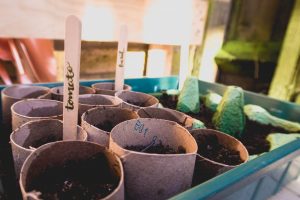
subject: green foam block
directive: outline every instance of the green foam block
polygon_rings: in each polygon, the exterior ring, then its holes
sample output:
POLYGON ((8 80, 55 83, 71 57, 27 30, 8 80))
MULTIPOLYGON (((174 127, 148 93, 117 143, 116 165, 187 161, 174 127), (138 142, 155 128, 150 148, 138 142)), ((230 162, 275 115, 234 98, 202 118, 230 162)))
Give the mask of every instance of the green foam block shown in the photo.
POLYGON ((217 107, 217 109, 214 115, 212 120, 216 129, 237 138, 240 138, 243 132, 245 125, 245 117, 243 109, 244 105, 244 93, 242 88, 233 86, 228 86, 220 103, 217 107))
POLYGON ((269 134, 266 139, 270 142, 270 151, 271 151, 279 147, 291 142, 295 140, 299 140, 300 142, 300 134, 298 133, 282 134, 284 133, 271 133, 273 134, 269 134))
POLYGON ((266 125, 271 125, 285 130, 288 132, 300 132, 300 125, 299 123, 286 120, 276 117, 270 114, 268 111, 261 107, 256 105, 248 104, 249 105, 245 105, 244 110, 245 114, 249 120, 254 121, 261 124, 266 125))
POLYGON ((204 123, 201 121, 196 119, 193 121, 192 128, 193 129, 206 128, 204 123))
POLYGON ((210 111, 215 112, 216 112, 217 108, 217 107, 220 103, 222 99, 222 96, 218 94, 213 92, 209 92, 207 95, 203 96, 204 99, 204 103, 205 107, 209 109, 210 111))
POLYGON ((177 107, 176 109, 182 112, 187 113, 198 113, 200 109, 199 94, 199 92, 198 79, 197 79, 193 77, 188 77, 185 81, 182 89, 180 92, 180 94, 178 100, 177 107))

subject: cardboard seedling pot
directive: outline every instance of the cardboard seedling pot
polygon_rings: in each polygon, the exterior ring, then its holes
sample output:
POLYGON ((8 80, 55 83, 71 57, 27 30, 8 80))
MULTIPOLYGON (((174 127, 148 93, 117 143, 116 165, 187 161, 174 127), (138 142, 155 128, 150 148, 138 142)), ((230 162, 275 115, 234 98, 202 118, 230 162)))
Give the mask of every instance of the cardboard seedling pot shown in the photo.
MULTIPOLYGON (((102 94, 114 96, 117 91, 113 88, 115 88, 115 83, 111 82, 100 82, 102 83, 98 83, 92 84, 92 88, 95 89, 97 94, 102 94)), ((126 84, 124 84, 123 90, 127 91, 131 91, 132 89, 132 87, 126 84)))
POLYGON ((143 108, 139 109, 137 113, 138 113, 139 117, 144 118, 152 118, 163 119, 173 121, 186 128, 189 130, 193 128, 193 124, 196 120, 193 118, 183 113, 172 109, 166 108, 162 108, 146 107, 148 108, 143 108))
POLYGON ((27 122, 42 119, 62 119, 63 109, 63 103, 58 101, 45 99, 29 99, 27 100, 23 100, 16 103, 12 105, 11 109, 12 115, 12 130, 14 130, 19 127, 23 124, 27 122))
MULTIPOLYGON (((25 160, 37 147, 50 142, 58 141, 62 140, 63 136, 63 125, 62 121, 55 119, 43 119, 45 120, 32 121, 24 124, 19 128, 12 132, 10 139, 15 169, 16 175, 18 178, 22 166, 25 160)), ((87 141, 87 134, 82 128, 78 126, 77 129, 78 133, 77 140, 87 141)))
POLYGON ((79 112, 79 118, 77 119, 80 119, 83 113, 90 109, 97 107, 105 108, 108 107, 120 107, 122 103, 122 100, 117 97, 112 96, 108 95, 94 94, 86 94, 82 95, 79 95, 79 109, 78 114, 79 112))
POLYGON ((108 130, 104 130, 105 128, 100 129, 96 127, 99 125, 109 128, 115 126, 120 123, 127 120, 134 119, 138 118, 138 117, 137 113, 131 110, 122 108, 117 108, 111 107, 107 108, 103 108, 99 107, 101 108, 94 108, 89 110, 82 115, 81 124, 83 128, 88 134, 88 141, 94 142, 104 146, 108 147, 109 143, 109 135, 110 131, 108 130))
POLYGON ((125 178, 126 197, 129 199, 165 199, 175 195, 188 189, 191 187, 195 162, 197 149, 197 145, 195 140, 185 128, 172 121, 163 120, 161 119, 140 118, 123 122, 114 127, 110 135, 110 139, 109 148, 117 154, 121 158, 124 168, 126 180, 125 178), (153 154, 134 151, 124 149, 129 146, 136 145, 150 146, 149 144, 157 145, 155 144, 160 143, 164 145, 168 145, 175 150, 179 148, 184 148, 187 153, 177 154, 153 154))
MULTIPOLYGON (((50 89, 51 97, 52 100, 63 101, 63 90, 64 92, 63 86, 57 86, 59 87, 54 87, 50 89)), ((84 86, 79 86, 79 92, 80 96, 82 94, 95 94, 96 92, 93 88, 84 86)))
MULTIPOLYGON (((57 173, 56 177, 61 175, 62 179, 73 180, 69 178, 70 172, 65 173, 67 167, 71 168, 73 174, 81 177, 85 177, 88 181, 93 180, 101 180, 105 183, 106 181, 115 185, 115 187, 108 196, 100 199, 108 200, 113 199, 124 200, 124 177, 122 164, 120 160, 116 155, 106 148, 94 143, 78 141, 60 141, 58 142, 50 143, 42 146, 32 153, 26 160, 22 168, 19 181, 23 199, 37 199, 37 190, 36 185, 39 185, 41 178, 46 173, 54 169, 57 173), (90 161, 96 158, 96 159, 91 167, 90 161)), ((83 196, 83 192, 79 192, 78 195, 83 196)), ((46 185, 51 187, 51 181, 46 185)), ((43 180, 46 182, 47 178, 43 180)), ((75 196, 79 198, 81 197, 75 196)))
POLYGON ((2 90, 1 94, 2 102, 2 115, 3 119, 2 120, 4 124, 10 124, 11 122, 11 106, 15 103, 21 100, 33 98, 38 98, 48 93, 49 92, 49 88, 40 86, 31 86, 18 85, 14 86, 11 86, 6 88, 2 90))
POLYGON ((154 96, 139 92, 127 91, 118 91, 120 92, 116 92, 115 95, 116 96, 123 100, 122 107, 134 110, 137 110, 143 107, 158 107, 159 103, 159 100, 155 97, 154 96))
MULTIPOLYGON (((198 154, 196 161, 193 181, 193 185, 197 185, 214 177, 223 173, 240 165, 241 164, 235 165, 229 165, 214 161, 203 156, 198 154)), ((240 155, 240 159, 244 162, 240 163, 242 164, 248 161, 249 157, 248 151, 245 147, 240 141, 233 137, 227 134, 223 133, 222 132, 210 129, 195 129, 190 131, 194 138, 196 138, 201 135, 206 136, 215 135, 220 145, 232 150, 238 151, 240 155)), ((200 142, 196 139, 199 148, 201 147, 199 146, 207 145, 205 141, 200 142)))

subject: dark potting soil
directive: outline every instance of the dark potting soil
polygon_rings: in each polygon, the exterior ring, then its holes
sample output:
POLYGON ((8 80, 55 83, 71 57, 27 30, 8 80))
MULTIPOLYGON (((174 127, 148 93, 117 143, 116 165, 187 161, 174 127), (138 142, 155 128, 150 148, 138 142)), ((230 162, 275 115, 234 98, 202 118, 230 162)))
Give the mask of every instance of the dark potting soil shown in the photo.
POLYGON ((99 129, 103 130, 107 132, 111 132, 111 131, 115 125, 116 124, 114 124, 110 121, 109 120, 105 120, 103 123, 95 125, 95 127, 97 127, 99 129))
POLYGON ((176 95, 169 95, 165 92, 167 91, 162 91, 162 95, 158 97, 160 103, 165 107, 172 109, 176 109, 178 98, 178 96, 176 95))
POLYGON ((263 125, 246 119, 246 123, 245 130, 241 139, 240 140, 245 146, 247 149, 250 155, 259 154, 264 152, 268 152, 270 148, 270 142, 266 140, 266 137, 271 133, 287 133, 286 131, 280 128, 274 127, 270 125, 263 125))
MULTIPOLYGON (((286 133, 286 131, 279 128, 268 125, 264 125, 253 122, 246 119, 245 131, 243 134, 242 138, 239 139, 246 147, 250 155, 260 154, 269 151, 270 147, 270 143, 265 138, 271 133, 286 133)), ((213 112, 206 108, 203 103, 200 97, 200 110, 198 114, 190 113, 186 113, 190 116, 199 120, 203 122, 207 128, 211 129, 215 129, 215 128, 212 122, 213 112)), ((159 99, 163 106, 169 108, 176 109, 178 98, 176 98, 163 92, 159 99)))
POLYGON ((37 148, 43 145, 48 143, 53 142, 60 140, 62 140, 62 138, 59 139, 53 135, 51 135, 47 137, 43 137, 39 139, 32 142, 28 142, 28 145, 26 141, 25 141, 23 146, 26 148, 29 148, 30 146, 36 148, 37 148))
POLYGON ((103 154, 99 154, 94 156, 87 160, 78 162, 78 161, 69 162, 62 167, 55 167, 47 169, 44 174, 39 177, 31 184, 30 189, 32 191, 36 191, 41 192, 40 198, 45 199, 63 199, 94 200, 103 198, 110 194, 116 187, 118 180, 114 180, 111 175, 107 163, 105 156, 103 154))
POLYGON ((133 105, 141 107, 145 107, 148 106, 147 102, 139 102, 127 100, 126 102, 133 105))
POLYGON ((221 144, 219 142, 217 136, 213 135, 209 135, 199 134, 197 135, 193 135, 195 138, 198 145, 198 154, 199 154, 204 157, 217 162, 229 165, 237 165, 243 163, 243 160, 241 160, 239 151, 232 150, 225 147, 221 144))
POLYGON ((162 154, 185 154, 186 152, 185 148, 181 146, 179 146, 177 150, 174 149, 168 145, 163 145, 160 141, 160 143, 155 145, 149 146, 138 145, 126 146, 125 149, 133 151, 141 152, 145 153, 162 154))

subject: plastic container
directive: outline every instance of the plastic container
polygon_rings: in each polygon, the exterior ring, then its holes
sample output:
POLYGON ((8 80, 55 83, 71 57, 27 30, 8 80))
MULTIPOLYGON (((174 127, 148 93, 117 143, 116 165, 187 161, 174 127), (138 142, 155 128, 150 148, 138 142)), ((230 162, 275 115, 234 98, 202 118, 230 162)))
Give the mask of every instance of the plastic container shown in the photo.
MULTIPOLYGON (((205 199, 209 198, 216 199, 241 199, 245 200, 256 199, 265 199, 276 193, 285 185, 298 177, 300 173, 300 141, 294 141, 250 161, 245 164, 216 177, 204 183, 173 197, 173 199, 205 199)), ((300 110, 300 106, 293 103, 275 100, 266 96, 245 91, 245 103, 250 103, 257 104, 265 108, 273 114, 279 117, 299 122, 300 110)), ((129 79, 124 82, 132 86, 132 90, 147 93, 156 93, 162 90, 176 89, 178 85, 178 77, 164 77, 162 78, 149 78, 129 79)), ((225 86, 219 84, 215 84, 199 81, 199 89, 201 93, 206 93, 210 90, 220 94, 224 94, 225 86)), ((15 195, 14 191, 6 190, 6 185, 12 185, 10 178, 3 176, 1 177, 5 192, 12 196, 15 195)), ((97 82, 104 82, 108 80, 92 81, 81 82, 81 85, 89 86, 97 82)), ((60 83, 51 83, 47 84, 36 84, 50 87, 54 87, 62 84, 60 83)), ((1 144, 8 141, 3 141, 6 139, 5 134, 0 134, 1 144)), ((10 159, 6 157, 7 158, 0 157, 6 161, 10 159)), ((13 165, 10 170, 14 170, 13 165)), ((3 85, 0 89, 4 89, 3 85)))

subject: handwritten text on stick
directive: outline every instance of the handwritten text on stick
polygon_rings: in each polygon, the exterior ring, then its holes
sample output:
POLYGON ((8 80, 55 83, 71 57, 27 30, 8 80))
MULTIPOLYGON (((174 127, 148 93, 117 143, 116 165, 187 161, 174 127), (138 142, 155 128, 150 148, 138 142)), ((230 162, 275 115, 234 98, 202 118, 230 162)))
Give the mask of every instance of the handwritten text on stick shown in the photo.
POLYGON ((120 56, 120 64, 117 66, 121 67, 124 67, 124 55, 125 49, 121 50, 123 51, 118 51, 118 52, 120 56))
POLYGON ((74 80, 73 82, 74 74, 73 69, 70 64, 71 63, 67 62, 67 67, 66 78, 68 82, 68 98, 67 105, 64 107, 68 110, 73 110, 74 108, 73 94, 74 88, 74 80))

